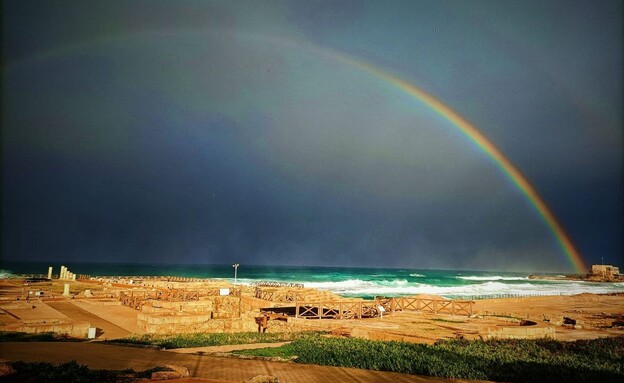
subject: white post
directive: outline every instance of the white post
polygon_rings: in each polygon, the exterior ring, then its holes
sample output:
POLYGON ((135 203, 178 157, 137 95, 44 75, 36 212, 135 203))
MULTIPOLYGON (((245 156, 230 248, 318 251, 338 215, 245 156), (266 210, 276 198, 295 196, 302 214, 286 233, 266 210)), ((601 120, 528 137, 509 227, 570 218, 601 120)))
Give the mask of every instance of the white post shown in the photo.
POLYGON ((233 264, 232 267, 234 267, 235 271, 234 280, 234 284, 238 283, 237 282, 237 270, 240 265, 237 263, 235 264, 233 264))
POLYGON ((49 267, 48 268, 48 279, 52 279, 52 277, 53 267, 51 266, 49 267))

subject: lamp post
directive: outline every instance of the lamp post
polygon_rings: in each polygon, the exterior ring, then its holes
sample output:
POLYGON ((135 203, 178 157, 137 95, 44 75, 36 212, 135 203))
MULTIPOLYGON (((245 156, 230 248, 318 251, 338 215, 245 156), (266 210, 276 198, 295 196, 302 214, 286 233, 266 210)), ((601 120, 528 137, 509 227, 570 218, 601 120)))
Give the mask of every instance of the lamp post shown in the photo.
POLYGON ((235 264, 234 264, 231 266, 235 269, 234 280, 234 284, 238 283, 237 282, 237 270, 240 265, 237 263, 235 264))

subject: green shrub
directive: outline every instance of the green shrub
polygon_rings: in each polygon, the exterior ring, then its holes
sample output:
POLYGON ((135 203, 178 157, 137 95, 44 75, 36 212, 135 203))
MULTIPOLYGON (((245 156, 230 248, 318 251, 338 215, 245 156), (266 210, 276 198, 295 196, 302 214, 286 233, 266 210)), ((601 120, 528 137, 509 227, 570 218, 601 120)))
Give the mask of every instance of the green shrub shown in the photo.
POLYGON ((104 383, 111 382, 115 382, 117 376, 123 373, 134 372, 130 370, 122 371, 96 370, 91 370, 87 367, 83 365, 79 365, 74 361, 56 365, 50 363, 40 362, 27 363, 18 361, 12 363, 13 368, 17 371, 19 381, 25 381, 59 383, 84 383, 99 382, 104 383))
POLYGON ((4 331, 0 331, 0 342, 71 342, 82 341, 81 339, 73 338, 68 336, 64 334, 59 334, 50 332, 42 333, 28 333, 22 332, 4 331))
POLYGON ((136 373, 133 369, 119 370, 93 370, 84 365, 79 365, 76 361, 72 361, 56 365, 51 363, 41 362, 26 362, 19 361, 10 363, 17 373, 16 376, 12 376, 13 381, 26 381, 36 383, 108 383, 114 383, 120 381, 121 375, 132 375, 136 378, 150 378, 152 373, 158 371, 169 371, 170 369, 166 367, 160 366, 136 373))

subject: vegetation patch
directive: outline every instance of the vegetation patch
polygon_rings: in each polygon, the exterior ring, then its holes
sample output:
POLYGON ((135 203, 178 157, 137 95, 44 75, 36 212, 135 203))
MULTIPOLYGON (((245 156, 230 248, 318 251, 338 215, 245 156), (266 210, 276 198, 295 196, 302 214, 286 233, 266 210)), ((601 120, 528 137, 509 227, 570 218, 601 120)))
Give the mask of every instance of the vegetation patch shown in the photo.
POLYGON ((441 318, 433 318, 432 321, 448 323, 466 323, 466 321, 452 320, 445 319, 441 318))
POLYGON ((624 382, 624 337, 608 338, 570 342, 550 340, 508 340, 474 341, 459 340, 443 341, 434 345, 349 339, 316 337, 297 339, 290 344, 279 348, 237 351, 238 354, 261 356, 279 356, 283 358, 297 357, 296 362, 301 363, 349 367, 452 378, 518 382, 542 381, 547 382, 624 382))
POLYGON ((180 334, 164 336, 160 335, 136 335, 112 341, 110 343, 134 345, 145 345, 168 349, 198 347, 261 343, 272 343, 296 340, 310 338, 318 338, 321 333, 317 332, 268 333, 247 332, 243 333, 206 333, 180 334))
POLYGON ((0 331, 0 342, 77 342, 84 341, 81 339, 73 338, 65 334, 59 334, 50 332, 42 333, 28 333, 22 332, 4 331, 0 331))
POLYGON ((260 357, 276 358, 280 358, 285 360, 294 359, 296 354, 292 344, 288 344, 278 347, 264 348, 260 349, 238 350, 233 351, 232 354, 260 357))
POLYGON ((43 362, 26 362, 18 361, 11 363, 12 367, 16 370, 16 374, 6 377, 7 381, 19 382, 48 383, 89 383, 96 382, 101 383, 131 381, 140 378, 147 378, 151 377, 152 372, 170 370, 168 367, 157 367, 140 372, 136 372, 132 369, 122 370, 93 370, 84 365, 80 365, 75 361, 59 364, 55 364, 43 362))
POLYGON ((111 371, 101 370, 91 370, 87 367, 83 365, 79 365, 74 361, 57 365, 43 362, 34 362, 30 363, 18 361, 10 364, 17 371, 16 375, 10 377, 16 381, 49 382, 74 382, 79 383, 96 382, 115 382, 116 378, 122 372, 116 373, 111 371))

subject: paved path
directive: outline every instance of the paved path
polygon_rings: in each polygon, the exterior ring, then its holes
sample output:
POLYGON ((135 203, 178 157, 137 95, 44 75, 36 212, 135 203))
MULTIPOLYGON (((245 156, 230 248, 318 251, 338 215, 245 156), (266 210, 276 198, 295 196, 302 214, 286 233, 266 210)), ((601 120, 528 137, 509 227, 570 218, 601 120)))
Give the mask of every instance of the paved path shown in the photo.
POLYGON ((130 332, 108 321, 85 310, 69 302, 45 302, 51 307, 65 315, 75 320, 82 321, 88 321, 91 327, 97 327, 96 338, 99 339, 113 339, 122 338, 130 335, 130 332))
POLYGON ((207 353, 228 353, 237 350, 245 350, 267 348, 273 348, 280 347, 291 342, 264 343, 241 344, 235 345, 210 346, 202 347, 183 348, 171 349, 165 350, 169 352, 180 353, 196 353, 200 352, 207 353))
POLYGON ((136 370, 143 370, 160 365, 169 364, 186 366, 193 377, 207 378, 218 381, 239 383, 258 375, 270 375, 278 377, 281 383, 352 382, 399 383, 418 382, 452 382, 453 380, 440 378, 356 369, 254 360, 187 354, 180 354, 150 349, 118 346, 91 342, 72 343, 10 342, 0 344, 0 359, 31 361, 44 361, 58 363, 73 360, 95 369, 121 369, 132 368, 136 370))
POLYGON ((90 313, 114 324, 131 333, 142 333, 143 331, 137 324, 137 317, 140 311, 126 306, 121 305, 119 301, 115 301, 111 306, 110 302, 100 302, 89 299, 80 300, 76 299, 71 301, 71 303, 90 313))

